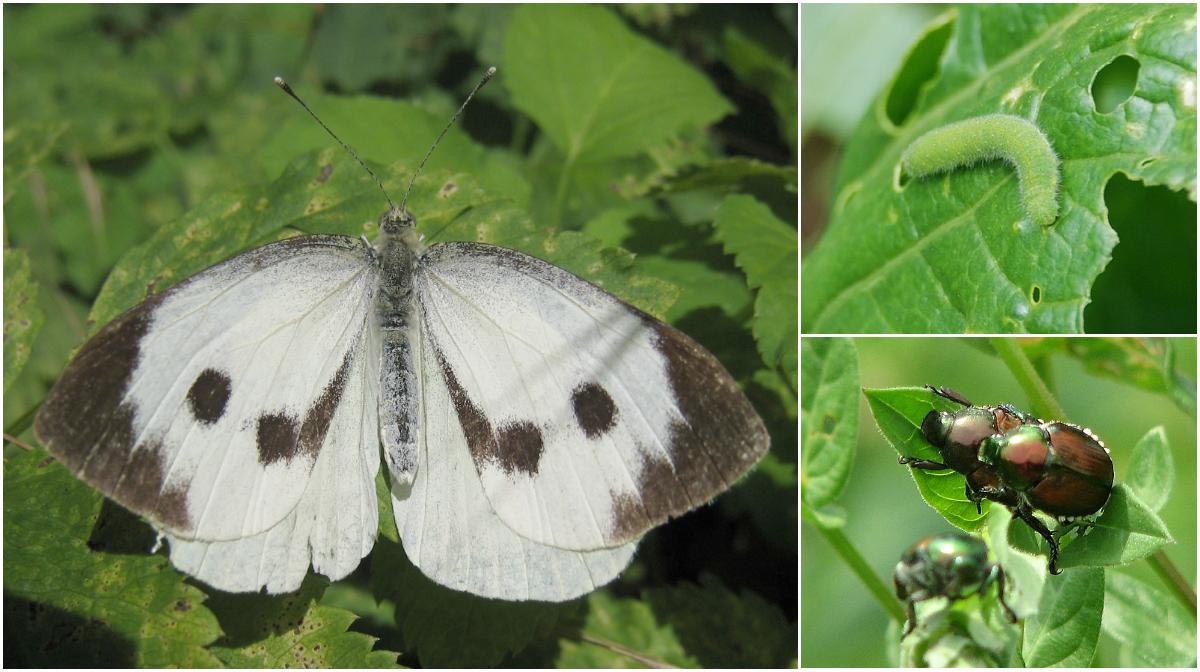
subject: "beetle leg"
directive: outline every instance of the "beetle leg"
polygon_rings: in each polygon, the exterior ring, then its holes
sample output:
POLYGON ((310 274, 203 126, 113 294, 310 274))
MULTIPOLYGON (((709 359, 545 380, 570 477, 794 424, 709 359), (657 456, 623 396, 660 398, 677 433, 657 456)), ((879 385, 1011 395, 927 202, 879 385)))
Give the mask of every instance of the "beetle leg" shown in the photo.
POLYGON ((972 488, 970 482, 968 481, 965 487, 966 495, 969 500, 977 504, 977 515, 982 515, 981 503, 984 498, 972 488))
POLYGON ((910 599, 906 602, 907 608, 907 619, 905 629, 901 636, 902 640, 908 636, 912 632, 915 627, 916 618, 915 609, 915 601, 910 599))
POLYGON ((931 385, 924 386, 937 395, 966 407, 974 405, 962 395, 952 389, 945 387, 935 387, 931 385))
POLYGON ((1049 547, 1050 552, 1049 561, 1049 570, 1050 574, 1055 575, 1061 574, 1061 570, 1057 569, 1058 549, 1058 544, 1049 530, 1043 523, 1034 516, 1030 510, 1023 506, 1018 506, 1013 511, 1013 517, 1019 517, 1036 532, 1045 539, 1049 547))
POLYGON ((1026 413, 1018 409, 1010 403, 1001 403, 998 407, 1015 416, 1025 423, 1030 423, 1041 424, 1042 420, 1028 413, 1026 413))
POLYGON ((899 458, 899 464, 907 465, 913 468, 928 470, 943 470, 951 468, 940 463, 913 457, 902 457, 899 458))
POLYGON ((996 564, 996 577, 998 589, 998 593, 999 602, 1007 613, 1009 622, 1016 623, 1018 619, 1015 613, 1007 603, 1004 596, 1005 590, 1005 575, 1002 567, 996 564))

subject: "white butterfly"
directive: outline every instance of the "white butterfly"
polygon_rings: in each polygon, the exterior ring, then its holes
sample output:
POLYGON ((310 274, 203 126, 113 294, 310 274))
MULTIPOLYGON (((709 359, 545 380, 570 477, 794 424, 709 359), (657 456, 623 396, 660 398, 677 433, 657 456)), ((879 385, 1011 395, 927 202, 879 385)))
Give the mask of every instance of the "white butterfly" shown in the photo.
POLYGON ((498 599, 562 601, 590 591, 615 578, 630 561, 639 538, 650 528, 708 501, 743 475, 768 450, 767 430, 742 392, 715 357, 686 336, 559 267, 516 251, 481 243, 455 242, 423 247, 406 210, 394 206, 382 217, 375 245, 343 236, 306 235, 268 244, 206 269, 121 314, 82 347, 50 393, 35 421, 37 437, 64 464, 105 494, 146 519, 169 540, 173 565, 220 590, 286 592, 297 590, 310 567, 334 581, 351 573, 374 545, 378 523, 375 484, 381 446, 390 477, 393 513, 407 555, 426 576, 448 587, 498 599))

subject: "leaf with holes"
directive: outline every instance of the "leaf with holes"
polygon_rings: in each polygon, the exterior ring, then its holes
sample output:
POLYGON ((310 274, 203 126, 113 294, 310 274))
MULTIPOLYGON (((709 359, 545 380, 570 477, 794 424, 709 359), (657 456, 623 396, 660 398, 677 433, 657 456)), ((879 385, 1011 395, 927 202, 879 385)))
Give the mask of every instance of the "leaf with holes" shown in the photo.
MULTIPOLYGON (((802 265, 802 329, 808 333, 878 332, 1083 332, 1085 305, 1109 301, 1092 287, 1112 258, 1119 238, 1110 221, 1109 181, 1118 171, 1147 187, 1159 186, 1196 197, 1195 6, 1183 5, 967 5, 948 12, 914 46, 889 86, 880 94, 847 145, 835 187, 830 226, 802 265), (1019 136, 926 136, 957 122, 982 118, 1018 119, 1030 138, 1043 137, 1061 160, 1056 213, 1029 217, 1021 190, 1052 186, 1049 173, 1023 181, 1016 174, 1047 149, 1025 148, 1019 136), (946 159, 965 158, 970 163, 935 175, 901 170, 901 158, 922 138, 939 137, 951 143, 934 149, 946 159), (1114 98, 1102 85, 1114 70, 1122 72, 1129 87, 1114 98), (928 77, 917 71, 931 63, 937 63, 928 77), (1006 152, 981 151, 1004 143, 1006 152), (972 140, 974 148, 953 146, 972 140)), ((1192 286, 1194 269, 1194 202, 1191 217, 1139 217, 1138 227, 1152 227, 1162 241, 1135 262, 1146 268, 1166 265, 1192 286), (1180 262, 1165 260, 1180 249, 1180 262)), ((1195 314, 1194 298, 1163 306, 1190 318, 1195 314)), ((1158 292, 1123 294, 1124 306, 1158 292)))

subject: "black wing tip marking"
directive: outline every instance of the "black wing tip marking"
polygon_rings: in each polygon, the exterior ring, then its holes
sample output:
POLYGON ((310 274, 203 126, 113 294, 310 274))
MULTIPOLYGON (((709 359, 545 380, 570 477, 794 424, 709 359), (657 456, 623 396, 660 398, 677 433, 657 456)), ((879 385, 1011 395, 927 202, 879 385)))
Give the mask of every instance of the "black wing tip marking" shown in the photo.
POLYGON ((185 530, 191 527, 186 504, 187 484, 166 485, 167 475, 159 439, 144 438, 136 446, 133 422, 137 410, 124 399, 130 379, 140 360, 140 344, 153 321, 153 314, 164 294, 150 296, 110 322, 81 348, 55 384, 35 419, 34 431, 39 441, 50 453, 84 481, 115 501, 169 530, 185 530))
POLYGON ((669 459, 646 459, 637 486, 637 496, 626 494, 614 497, 613 524, 609 543, 623 543, 634 540, 651 528, 705 504, 730 487, 750 470, 768 452, 770 441, 765 425, 740 387, 717 358, 685 334, 646 315, 644 324, 655 333, 655 346, 666 360, 673 398, 682 418, 670 424, 669 459))

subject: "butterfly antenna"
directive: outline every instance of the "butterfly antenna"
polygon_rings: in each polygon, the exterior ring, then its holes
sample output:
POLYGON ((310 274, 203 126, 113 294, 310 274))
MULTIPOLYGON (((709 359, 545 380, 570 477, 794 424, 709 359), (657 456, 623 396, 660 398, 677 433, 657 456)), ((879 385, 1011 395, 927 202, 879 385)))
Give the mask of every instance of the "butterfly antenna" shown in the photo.
POLYGON ((407 199, 419 174, 444 135, 459 117, 473 97, 496 73, 496 69, 493 65, 487 70, 468 95, 462 104, 439 134, 414 172, 402 200, 400 208, 402 212, 406 212, 407 199))
POLYGON ((397 208, 378 177, 357 154, 354 149, 340 139, 307 105, 293 90, 282 77, 276 76, 274 80, 275 84, 300 104, 334 140, 335 140, 354 158, 373 179, 382 191, 392 211, 397 208))

